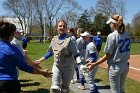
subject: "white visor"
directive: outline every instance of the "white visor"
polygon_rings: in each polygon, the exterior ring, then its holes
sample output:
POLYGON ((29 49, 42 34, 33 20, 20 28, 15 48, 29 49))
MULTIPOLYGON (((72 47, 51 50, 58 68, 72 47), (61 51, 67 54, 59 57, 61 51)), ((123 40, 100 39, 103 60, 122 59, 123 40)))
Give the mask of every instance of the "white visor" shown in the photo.
POLYGON ((85 32, 79 35, 83 36, 87 36, 92 37, 94 36, 90 34, 91 33, 85 32))
POLYGON ((102 32, 97 32, 98 35, 102 34, 100 33, 102 32))
POLYGON ((113 23, 117 23, 117 21, 111 18, 105 23, 108 24, 113 23))
POLYGON ((24 31, 20 29, 17 29, 16 32, 18 32, 22 33, 24 31))

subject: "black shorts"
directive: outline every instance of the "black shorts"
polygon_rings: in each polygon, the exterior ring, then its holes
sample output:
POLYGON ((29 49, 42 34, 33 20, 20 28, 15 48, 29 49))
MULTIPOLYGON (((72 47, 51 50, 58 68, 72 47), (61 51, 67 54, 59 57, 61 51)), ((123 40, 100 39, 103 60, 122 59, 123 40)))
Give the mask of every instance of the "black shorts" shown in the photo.
POLYGON ((103 45, 96 45, 96 48, 99 53, 101 49, 101 47, 103 45))
POLYGON ((0 93, 20 93, 21 87, 20 82, 15 80, 0 80, 0 93))
POLYGON ((27 45, 27 43, 22 43, 22 48, 25 49, 26 49, 27 45))

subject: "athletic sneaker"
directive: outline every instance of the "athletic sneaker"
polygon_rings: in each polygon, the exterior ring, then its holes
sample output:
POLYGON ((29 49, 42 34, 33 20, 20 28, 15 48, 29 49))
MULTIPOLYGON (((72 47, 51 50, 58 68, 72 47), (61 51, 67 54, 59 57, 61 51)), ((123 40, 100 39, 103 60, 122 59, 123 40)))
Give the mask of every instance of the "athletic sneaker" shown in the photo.
POLYGON ((74 79, 72 79, 71 82, 71 84, 74 84, 74 79))
POLYGON ((71 82, 71 84, 78 83, 80 83, 80 79, 72 79, 71 82))
POLYGON ((85 85, 79 85, 78 88, 82 90, 85 90, 85 85))

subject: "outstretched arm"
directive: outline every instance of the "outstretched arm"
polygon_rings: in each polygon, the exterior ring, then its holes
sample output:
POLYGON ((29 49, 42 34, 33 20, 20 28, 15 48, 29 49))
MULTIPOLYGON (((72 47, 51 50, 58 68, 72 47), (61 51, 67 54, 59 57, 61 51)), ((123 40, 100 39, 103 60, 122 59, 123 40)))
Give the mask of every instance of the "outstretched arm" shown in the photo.
POLYGON ((38 64, 42 63, 45 59, 47 59, 53 55, 52 53, 48 51, 44 56, 34 62, 36 62, 38 64))
POLYGON ((34 74, 38 74, 42 75, 47 78, 52 76, 52 72, 47 70, 46 68, 46 70, 42 70, 34 68, 33 72, 31 73, 34 74))
POLYGON ((26 53, 24 56, 27 63, 28 64, 34 67, 35 68, 42 69, 41 65, 40 67, 39 64, 34 63, 28 56, 26 53))
POLYGON ((39 63, 38 64, 42 63, 45 59, 44 55, 43 57, 39 58, 41 59, 35 60, 35 63, 39 63))
POLYGON ((111 56, 111 54, 107 54, 105 55, 96 62, 90 62, 87 64, 86 65, 88 68, 90 72, 95 66, 96 66, 104 62, 110 58, 111 56))

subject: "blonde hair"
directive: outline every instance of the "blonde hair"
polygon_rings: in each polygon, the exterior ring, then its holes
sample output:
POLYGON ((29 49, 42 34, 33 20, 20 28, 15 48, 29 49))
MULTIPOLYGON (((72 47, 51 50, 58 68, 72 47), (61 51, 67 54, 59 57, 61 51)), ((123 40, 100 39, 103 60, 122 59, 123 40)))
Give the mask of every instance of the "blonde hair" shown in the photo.
POLYGON ((85 32, 83 30, 83 28, 78 28, 77 31, 77 37, 79 38, 81 33, 85 32))
POLYGON ((123 33, 125 30, 125 26, 123 22, 123 17, 119 15, 113 15, 111 18, 117 21, 116 25, 116 29, 119 33, 123 33))

